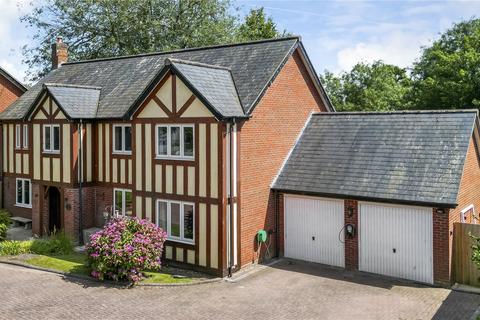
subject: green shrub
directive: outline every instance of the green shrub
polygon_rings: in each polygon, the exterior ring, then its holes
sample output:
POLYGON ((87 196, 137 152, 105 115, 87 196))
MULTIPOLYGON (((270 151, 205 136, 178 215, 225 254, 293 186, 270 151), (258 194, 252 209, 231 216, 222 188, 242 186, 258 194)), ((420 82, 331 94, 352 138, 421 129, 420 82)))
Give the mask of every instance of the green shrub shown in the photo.
POLYGON ((64 255, 74 253, 74 246, 72 240, 62 232, 53 235, 49 238, 45 239, 39 239, 23 241, 5 241, 0 243, 0 255, 15 255, 31 253, 43 255, 64 255))
POLYGON ((74 252, 74 246, 72 240, 63 232, 58 232, 60 233, 53 234, 50 238, 46 239, 38 239, 33 241, 30 249, 31 253, 39 254, 44 255, 63 255, 70 254, 74 252))
POLYGON ((4 209, 0 209, 0 224, 3 224, 7 226, 8 227, 10 226, 12 222, 10 218, 10 214, 4 209))
POLYGON ((7 225, 6 225, 2 223, 0 223, 0 241, 2 241, 6 240, 7 233, 7 229, 8 229, 7 225))
POLYGON ((5 241, 1 243, 0 244, 0 256, 5 255, 16 255, 30 253, 30 248, 33 241, 34 240, 29 240, 27 241, 5 241))

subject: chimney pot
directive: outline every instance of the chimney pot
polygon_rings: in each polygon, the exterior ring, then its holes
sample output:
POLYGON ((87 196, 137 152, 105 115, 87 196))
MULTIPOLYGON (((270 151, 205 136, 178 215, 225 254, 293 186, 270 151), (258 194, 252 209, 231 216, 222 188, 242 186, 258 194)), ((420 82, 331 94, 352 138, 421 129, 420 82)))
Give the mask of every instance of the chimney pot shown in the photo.
POLYGON ((68 61, 68 45, 63 42, 63 38, 61 36, 57 36, 56 41, 56 42, 52 44, 52 70, 59 68, 60 66, 68 61))

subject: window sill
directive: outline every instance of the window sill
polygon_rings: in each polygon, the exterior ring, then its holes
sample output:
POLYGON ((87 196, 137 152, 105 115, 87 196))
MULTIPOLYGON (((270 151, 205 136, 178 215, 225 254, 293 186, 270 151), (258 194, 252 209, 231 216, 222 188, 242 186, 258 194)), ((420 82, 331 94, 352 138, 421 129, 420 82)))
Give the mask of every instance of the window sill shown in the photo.
POLYGON ((130 155, 133 153, 130 151, 113 151, 112 154, 115 155, 130 155))
POLYGON ((59 155, 60 153, 60 151, 45 151, 44 149, 43 154, 55 155, 59 155))
POLYGON ((15 206, 18 207, 30 209, 32 208, 32 205, 19 204, 17 203, 16 202, 15 206))
POLYGON ((195 158, 193 157, 188 157, 170 156, 158 156, 158 155, 154 158, 157 160, 166 160, 183 161, 195 161, 195 158))
POLYGON ((195 245, 194 241, 183 240, 178 238, 167 237, 167 241, 171 242, 184 244, 189 245, 195 246, 193 245, 195 245))

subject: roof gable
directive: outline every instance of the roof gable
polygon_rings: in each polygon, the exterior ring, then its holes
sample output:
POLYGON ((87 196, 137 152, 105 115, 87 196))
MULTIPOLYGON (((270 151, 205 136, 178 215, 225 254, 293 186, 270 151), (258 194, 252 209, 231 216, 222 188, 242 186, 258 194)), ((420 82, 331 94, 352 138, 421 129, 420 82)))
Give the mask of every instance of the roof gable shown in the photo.
POLYGON ((385 113, 325 113, 313 115, 311 119, 274 184, 274 189, 303 193, 352 198, 378 200, 403 203, 432 204, 455 207, 465 159, 477 116, 476 111, 460 111, 458 112, 407 112, 385 113))
POLYGON ((16 87, 23 93, 23 92, 27 91, 27 88, 19 81, 9 73, 7 71, 0 67, 0 76, 2 76, 5 78, 16 87))

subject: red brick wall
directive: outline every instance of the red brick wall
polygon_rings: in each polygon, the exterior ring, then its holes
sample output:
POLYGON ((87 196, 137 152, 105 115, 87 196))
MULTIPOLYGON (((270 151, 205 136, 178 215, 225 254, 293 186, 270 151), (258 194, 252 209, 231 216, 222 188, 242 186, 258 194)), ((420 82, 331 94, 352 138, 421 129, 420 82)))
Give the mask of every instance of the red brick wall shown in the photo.
MULTIPOLYGON (((17 216, 26 218, 31 219, 32 217, 32 209, 28 208, 20 207, 16 206, 16 181, 15 177, 9 176, 5 176, 4 179, 4 208, 13 216, 17 216)), ((33 195, 33 189, 32 192, 33 195)))
POLYGON ((359 265, 358 236, 358 201, 354 200, 344 200, 344 213, 345 225, 350 224, 354 225, 356 229, 354 237, 350 238, 345 235, 345 268, 357 270, 359 265), (351 215, 349 214, 351 209, 351 215))
POLYGON ((437 213, 437 208, 433 208, 433 272, 434 282, 440 284, 448 284, 450 281, 450 263, 449 246, 451 246, 451 241, 452 237, 449 233, 449 209, 444 209, 443 213, 437 213))
MULTIPOLYGON (((242 266, 253 262, 256 256, 255 250, 256 234, 259 229, 275 230, 275 212, 274 199, 270 189, 271 185, 308 118, 312 112, 327 111, 318 94, 298 53, 296 51, 287 62, 254 110, 251 119, 245 122, 241 128, 240 165, 241 178, 240 203, 240 265, 242 266)), ((275 253, 274 245, 276 234, 270 236, 272 242, 271 249, 275 253)))
POLYGON ((4 77, 0 75, 0 112, 2 111, 18 98, 23 92, 13 85, 9 80, 4 77))

